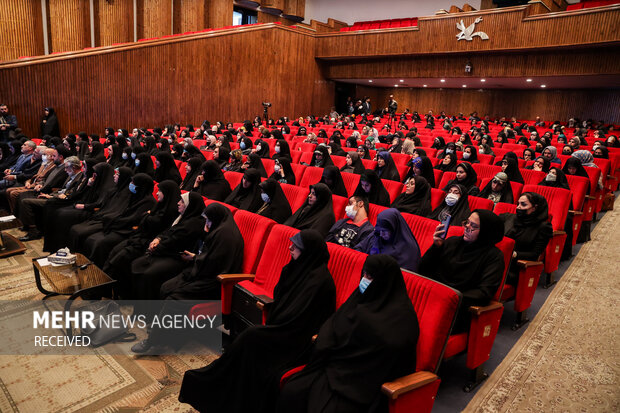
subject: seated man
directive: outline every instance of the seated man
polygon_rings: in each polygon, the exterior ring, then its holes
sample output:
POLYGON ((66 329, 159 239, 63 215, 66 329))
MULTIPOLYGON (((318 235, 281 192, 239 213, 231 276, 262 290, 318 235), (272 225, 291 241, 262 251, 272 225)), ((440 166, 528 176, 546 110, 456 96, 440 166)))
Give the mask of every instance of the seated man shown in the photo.
POLYGON ((39 177, 43 177, 50 171, 54 164, 48 161, 48 157, 43 155, 48 151, 52 151, 53 149, 42 146, 37 146, 30 162, 30 166, 22 173, 15 175, 15 185, 4 190, 0 190, 0 207, 13 211, 13 206, 8 203, 10 192, 18 192, 33 188, 31 183, 39 177), (45 156, 45 162, 42 161, 45 156), (38 165, 37 169, 34 168, 38 165))
POLYGON ((37 171, 40 164, 40 158, 33 163, 32 160, 37 146, 33 141, 29 140, 22 144, 21 149, 21 154, 13 165, 3 171, 3 175, 0 181, 0 189, 3 189, 14 186, 18 181, 18 177, 21 178, 25 174, 31 176, 37 171))
POLYGON ((339 220, 333 225, 325 239, 326 242, 332 242, 349 248, 353 248, 368 236, 373 233, 374 229, 373 225, 368 220, 369 205, 368 198, 355 195, 349 198, 349 203, 345 210, 347 217, 339 220))
POLYGON ((44 223, 38 218, 35 222, 35 217, 41 217, 43 209, 47 201, 54 198, 65 199, 71 196, 77 189, 83 177, 81 161, 75 156, 71 156, 66 159, 64 163, 64 167, 67 177, 64 183, 60 189, 51 193, 40 193, 37 198, 30 198, 22 201, 22 211, 20 215, 20 219, 24 225, 24 230, 28 231, 27 235, 20 237, 20 241, 29 241, 41 238, 44 223), (37 227, 32 228, 33 224, 37 227))

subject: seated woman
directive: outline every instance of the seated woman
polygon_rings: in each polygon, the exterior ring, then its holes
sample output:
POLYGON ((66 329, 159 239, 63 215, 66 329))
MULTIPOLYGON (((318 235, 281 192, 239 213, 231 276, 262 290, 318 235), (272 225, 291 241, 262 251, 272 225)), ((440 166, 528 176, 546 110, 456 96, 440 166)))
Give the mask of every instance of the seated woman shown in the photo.
POLYGON ((325 168, 325 167, 333 165, 333 162, 328 151, 327 146, 320 144, 315 149, 311 160, 308 165, 311 166, 325 168))
POLYGON ((439 159, 444 159, 446 155, 450 154, 452 155, 456 155, 457 150, 457 146, 455 142, 451 142, 447 143, 444 149, 438 152, 437 157, 439 159))
POLYGON ((270 158, 270 148, 268 144, 268 143, 261 139, 257 139, 255 142, 255 153, 261 158, 270 158))
POLYGON ((383 383, 414 372, 416 364, 416 348, 419 332, 417 316, 408 295, 399 265, 393 258, 386 255, 374 255, 367 258, 362 271, 360 285, 330 319, 323 324, 315 341, 310 361, 302 371, 291 376, 281 390, 276 412, 373 412, 387 410, 386 400, 380 391, 383 383))
POLYGON ((204 208, 204 202, 201 196, 193 191, 182 194, 176 206, 176 212, 180 213, 171 224, 164 221, 162 216, 157 220, 157 214, 151 214, 143 219, 137 230, 127 239, 116 245, 111 251, 103 267, 104 271, 113 278, 119 281, 119 293, 126 299, 158 299, 160 285, 172 275, 167 270, 172 270, 172 274, 178 273, 184 266, 179 256, 181 252, 192 249, 199 238, 203 235, 204 219, 201 215, 204 208), (164 280, 158 280, 158 275, 163 273, 164 280), (134 267, 136 272, 131 272, 133 262, 137 262, 134 267), (170 266, 165 265, 165 261, 171 261, 170 266))
MULTIPOLYGON (((187 300, 216 300, 220 298, 221 288, 217 276, 224 273, 238 273, 241 269, 243 261, 244 241, 229 209, 224 205, 217 203, 211 203, 204 209, 205 221, 204 231, 206 235, 201 246, 196 253, 184 251, 180 258, 188 265, 181 272, 161 285, 160 294, 160 300, 166 300, 160 312, 160 318, 171 313, 186 315, 192 306, 187 300)), ((181 344, 174 330, 167 330, 154 327, 150 332, 148 338, 134 345, 131 349, 134 353, 143 353, 147 351, 153 346, 166 345, 177 346, 181 344)), ((165 274, 174 275, 171 271, 165 274)))
POLYGON ((550 145, 543 149, 542 153, 541 155, 546 158, 552 163, 550 164, 562 164, 561 160, 557 155, 557 148, 554 146, 550 145))
POLYGON ((197 193, 206 198, 218 201, 224 201, 232 192, 229 182, 225 178, 222 172, 219 168, 216 161, 210 160, 203 163, 200 173, 195 179, 192 191, 197 193))
POLYGON ((360 181, 354 193, 356 195, 367 198, 370 203, 388 207, 390 204, 390 199, 389 194, 375 171, 369 169, 364 171, 360 178, 360 181))
POLYGON ((167 152, 159 152, 155 155, 156 161, 156 169, 154 179, 156 182, 160 183, 166 180, 171 180, 179 185, 183 182, 178 169, 171 154, 167 152))
POLYGON ((261 181, 260 173, 255 169, 246 169, 246 170, 240 183, 224 201, 226 203, 237 208, 252 212, 256 212, 263 203, 261 198, 259 184, 261 181))
POLYGON ((370 255, 381 254, 386 254, 392 256, 398 263, 401 267, 411 271, 417 271, 420 259, 420 250, 417 242, 411 230, 399 211, 393 208, 390 208, 378 214, 377 221, 375 226, 374 233, 358 244, 355 249, 370 255))
POLYGON ((241 150, 237 149, 230 152, 229 162, 222 168, 220 168, 224 171, 237 172, 242 172, 241 168, 243 164, 243 155, 241 150))
POLYGON ((380 178, 400 182, 400 176, 397 168, 392 157, 388 151, 382 151, 377 153, 376 159, 377 161, 377 165, 375 171, 380 178))
POLYGON ((548 173, 551 166, 551 165, 550 161, 546 158, 542 156, 538 156, 535 160, 533 164, 525 167, 524 169, 528 169, 532 170, 541 171, 548 173))
MULTIPOLYGON (((148 211, 154 210, 156 202, 152 195, 154 186, 152 178, 145 174, 138 174, 133 176, 132 180, 129 185, 129 190, 132 194, 126 208, 119 214, 112 219, 104 220, 102 230, 95 233, 86 238, 81 249, 86 256, 100 268, 102 268, 106 258, 115 244, 121 241, 133 232, 133 227, 137 225, 148 211)), ((167 212, 171 204, 173 208, 180 197, 180 189, 176 183, 172 182, 163 186, 163 190, 160 202, 164 203, 160 206, 167 212)))
POLYGON ((391 208, 395 208, 401 212, 413 214, 425 217, 431 212, 431 189, 426 179, 420 176, 414 176, 405 181, 405 191, 398 196, 391 205, 391 208))
MULTIPOLYGON (((503 253, 494 245, 502 240, 504 232, 503 222, 491 211, 478 209, 472 212, 463 224, 465 228, 463 236, 455 236, 444 240, 445 234, 442 224, 438 225, 433 237, 433 244, 422 258, 419 269, 420 274, 438 281, 458 290, 464 295, 453 330, 453 334, 468 331, 470 320, 469 306, 487 306, 501 284, 504 268, 503 253)), ((460 221, 452 219, 455 224, 460 221)))
POLYGON ((481 162, 478 160, 478 151, 475 146, 471 145, 469 145, 464 148, 463 153, 463 161, 468 161, 470 164, 479 163, 481 162))
POLYGON ((526 148, 523 152, 523 156, 522 159, 526 161, 531 161, 535 160, 536 156, 536 154, 534 150, 530 148, 526 148))
POLYGON ((323 238, 325 237, 335 222, 335 216, 333 210, 332 194, 329 188, 324 183, 318 183, 315 185, 310 186, 310 192, 304 204, 289 218, 283 224, 302 230, 305 229, 313 229, 319 232, 323 238))
POLYGON ((433 168, 439 170, 446 172, 455 172, 457 163, 457 155, 453 153, 447 153, 442 160, 438 165, 433 168))
POLYGON ((502 167, 502 171, 507 175, 509 181, 524 184, 524 180, 518 167, 518 162, 514 153, 510 152, 505 155, 505 158, 501 161, 500 166, 502 167), (515 156, 507 156, 510 154, 515 156))
POLYGON ((242 172, 250 168, 258 170, 262 178, 267 178, 267 173, 260 157, 254 153, 250 153, 247 158, 247 160, 242 166, 242 172))
POLYGON ((281 183, 295 185, 296 181, 295 175, 293 171, 291 166, 291 162, 286 158, 282 158, 275 161, 274 167, 274 171, 269 178, 273 179, 281 183))
POLYGON ((344 197, 348 197, 347 191, 343 181, 343 179, 338 168, 333 165, 331 165, 324 168, 321 180, 319 182, 327 185, 330 189, 333 195, 336 195, 344 197))
POLYGON ((280 224, 284 223, 291 215, 292 213, 290 205, 279 183, 275 180, 270 178, 260 183, 259 187, 261 191, 261 198, 263 202, 262 206, 255 212, 259 215, 264 216, 273 220, 280 224))
POLYGON ((458 184, 451 184, 447 190, 447 195, 440 205, 431 212, 428 216, 428 218, 440 221, 444 221, 448 215, 451 215, 451 221, 456 223, 461 222, 469 216, 470 211, 467 192, 464 187, 458 184))
POLYGON ((467 191, 468 195, 476 196, 480 193, 480 189, 476 186, 477 182, 477 173, 470 164, 466 162, 461 162, 456 168, 456 178, 449 181, 447 186, 443 188, 444 192, 448 186, 455 183, 463 186, 467 191))
MULTIPOLYGON (((425 178, 431 187, 435 187, 435 179, 434 170, 431 162, 429 158, 423 155, 416 157, 414 152, 414 157, 408 164, 410 168, 403 182, 404 182, 411 177, 416 176, 420 176, 425 178)), ((418 149, 415 151, 421 152, 422 150, 418 149)))
POLYGON ((509 270, 506 281, 510 285, 516 286, 518 281, 519 268, 517 264, 517 260, 522 260, 537 261, 545 249, 553 234, 553 230, 551 225, 548 221, 548 205, 546 199, 542 196, 534 192, 525 192, 519 197, 516 214, 508 213, 504 213, 499 216, 504 223, 504 235, 516 241, 509 270))
POLYGON ((357 152, 358 154, 361 159, 365 159, 369 160, 371 159, 369 149, 364 145, 360 145, 359 147, 358 145, 357 152))
POLYGON ((247 329, 237 337, 222 356, 202 369, 190 370, 185 373, 178 401, 189 404, 201 411, 240 413, 252 412, 273 412, 277 396, 280 376, 287 370, 306 361, 305 355, 311 342, 311 338, 335 310, 336 290, 332 277, 327 267, 329 256, 327 245, 316 231, 305 229, 291 238, 291 261, 282 268, 278 283, 274 290, 274 302, 266 306, 267 318, 264 326, 254 326, 247 329))
POLYGON ((478 196, 484 198, 492 200, 495 206, 499 202, 508 203, 512 204, 514 201, 513 192, 507 175, 503 172, 498 172, 493 179, 491 179, 483 189, 478 196))
POLYGON ((352 151, 347 153, 346 158, 346 162, 339 171, 358 174, 362 174, 365 168, 360 158, 358 152, 352 151))
POLYGON ((149 156, 146 152, 142 152, 137 154, 137 156, 134 162, 134 167, 133 171, 135 175, 140 174, 146 174, 152 178, 155 176, 155 171, 152 159, 150 155, 149 156))
POLYGON ((292 157, 290 151, 290 147, 287 141, 283 139, 282 139, 277 140, 274 150, 275 150, 274 156, 273 154, 272 159, 276 160, 284 158, 285 159, 292 162, 292 157))
POLYGON ((181 183, 180 188, 183 191, 192 191, 194 187, 195 182, 198 175, 201 175, 202 171, 201 168, 203 161, 199 158, 195 157, 188 160, 187 164, 185 165, 185 169, 186 173, 185 177, 181 183))

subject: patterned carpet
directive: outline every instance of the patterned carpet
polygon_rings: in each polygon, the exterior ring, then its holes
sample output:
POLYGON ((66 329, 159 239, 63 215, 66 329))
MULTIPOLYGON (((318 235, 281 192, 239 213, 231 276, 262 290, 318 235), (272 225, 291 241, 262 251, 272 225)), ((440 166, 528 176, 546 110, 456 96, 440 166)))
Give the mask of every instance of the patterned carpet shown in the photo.
MULTIPOLYGON (((102 350, 92 349, 92 355, 84 356, 59 355, 53 356, 0 356, 0 413, 15 412, 55 412, 186 412, 195 411, 187 405, 179 403, 177 399, 183 373, 188 369, 201 367, 211 362, 216 356, 184 356, 140 357, 109 355, 102 350)), ((42 241, 27 242, 26 254, 0 259, 0 300, 40 299, 43 295, 36 289, 31 259, 42 255, 42 241)), ((9 230, 12 235, 21 236, 21 231, 9 230)))
POLYGON ((620 213, 617 209, 606 213, 593 232, 591 241, 584 245, 522 337, 474 397, 464 411, 472 412, 620 412, 620 283, 616 248, 620 243, 620 213))

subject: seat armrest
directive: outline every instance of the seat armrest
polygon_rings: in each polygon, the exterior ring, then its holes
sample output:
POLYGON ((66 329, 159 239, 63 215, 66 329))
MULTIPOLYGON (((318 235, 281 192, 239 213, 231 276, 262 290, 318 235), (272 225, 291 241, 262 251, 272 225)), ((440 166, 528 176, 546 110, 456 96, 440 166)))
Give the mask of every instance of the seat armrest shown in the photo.
POLYGON ((256 305, 259 310, 263 311, 265 307, 265 305, 272 303, 274 301, 273 298, 269 297, 265 295, 258 295, 254 297, 258 298, 257 299, 256 305))
POLYGON ((617 180, 617 177, 616 177, 612 175, 607 175, 607 179, 617 180))
POLYGON ((498 309, 503 308, 502 304, 496 301, 492 301, 489 305, 485 306, 471 306, 469 309, 470 312, 478 316, 484 313, 492 311, 498 309))
POLYGON ((541 261, 534 261, 522 260, 518 260, 517 263, 520 268, 527 268, 540 265, 544 265, 545 264, 541 261))
POLYGON ((241 281, 250 280, 250 281, 254 280, 255 276, 254 274, 220 274, 217 278, 220 283, 223 284, 237 283, 241 281))
POLYGON ((398 398, 400 395, 421 387, 426 385, 438 379, 438 376, 428 371, 422 371, 401 377, 391 382, 384 383, 381 390, 387 397, 393 400, 398 398))
POLYGON ((554 230, 553 232, 553 236, 561 235, 565 235, 566 233, 565 231, 561 230, 554 230))
POLYGON ((569 210, 568 212, 569 214, 574 216, 583 215, 583 212, 581 211, 569 210))
POLYGON ((586 195, 585 198, 589 200, 594 200, 597 198, 595 197, 590 195, 586 195))

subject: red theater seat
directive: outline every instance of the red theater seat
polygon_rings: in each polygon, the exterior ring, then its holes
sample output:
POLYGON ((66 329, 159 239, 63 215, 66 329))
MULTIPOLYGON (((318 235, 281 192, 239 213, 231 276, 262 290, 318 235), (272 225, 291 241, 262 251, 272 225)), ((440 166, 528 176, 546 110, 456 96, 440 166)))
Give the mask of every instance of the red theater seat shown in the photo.
POLYGON ((243 273, 254 273, 256 269, 269 233, 274 225, 277 224, 273 220, 245 210, 238 210, 234 215, 234 219, 239 229, 244 240, 244 260, 242 270, 243 273))
POLYGON ((309 192, 308 188, 287 184, 280 184, 283 191, 291 207, 292 212, 295 213, 303 204, 308 196, 309 192))

